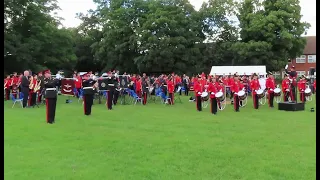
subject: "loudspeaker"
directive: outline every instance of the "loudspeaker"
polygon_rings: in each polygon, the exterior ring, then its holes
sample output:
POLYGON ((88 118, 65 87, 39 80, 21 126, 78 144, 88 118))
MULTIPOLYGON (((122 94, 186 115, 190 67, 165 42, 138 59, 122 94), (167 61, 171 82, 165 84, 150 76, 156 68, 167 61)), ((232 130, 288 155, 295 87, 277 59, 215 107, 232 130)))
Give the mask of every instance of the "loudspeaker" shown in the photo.
POLYGON ((316 72, 316 68, 310 68, 310 74, 309 72, 310 76, 314 76, 315 72, 316 72))

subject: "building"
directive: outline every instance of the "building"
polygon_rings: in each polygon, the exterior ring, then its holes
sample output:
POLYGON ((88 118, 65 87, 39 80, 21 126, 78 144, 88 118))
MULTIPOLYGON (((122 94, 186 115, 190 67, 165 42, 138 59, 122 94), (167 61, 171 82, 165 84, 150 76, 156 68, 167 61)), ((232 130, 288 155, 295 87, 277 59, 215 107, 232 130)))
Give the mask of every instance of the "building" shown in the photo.
MULTIPOLYGON (((306 38, 307 42, 302 55, 301 56, 291 60, 291 65, 295 66, 295 68, 299 76, 303 75, 303 74, 308 76, 312 74, 310 74, 310 69, 313 68, 315 69, 316 67, 316 36, 307 36, 306 38)), ((289 62, 289 66, 290 68, 290 64, 289 62)))

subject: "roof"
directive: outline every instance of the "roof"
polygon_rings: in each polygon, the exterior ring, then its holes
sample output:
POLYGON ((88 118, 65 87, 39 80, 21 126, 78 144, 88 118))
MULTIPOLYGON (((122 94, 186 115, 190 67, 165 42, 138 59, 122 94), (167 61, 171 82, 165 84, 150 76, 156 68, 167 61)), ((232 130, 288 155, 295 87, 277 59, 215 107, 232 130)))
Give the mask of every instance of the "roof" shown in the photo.
POLYGON ((309 55, 311 54, 316 55, 316 36, 307 36, 306 39, 306 44, 305 48, 303 52, 303 54, 309 55))

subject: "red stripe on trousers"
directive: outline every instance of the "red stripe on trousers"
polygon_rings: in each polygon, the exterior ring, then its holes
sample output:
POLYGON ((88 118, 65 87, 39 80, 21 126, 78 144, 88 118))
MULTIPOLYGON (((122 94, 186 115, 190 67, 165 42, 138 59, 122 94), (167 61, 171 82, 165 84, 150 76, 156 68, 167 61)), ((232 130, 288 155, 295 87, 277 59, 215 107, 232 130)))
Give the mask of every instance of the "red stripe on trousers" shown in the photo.
POLYGON ((48 124, 49 118, 49 112, 48 109, 49 111, 48 105, 49 107, 48 100, 47 98, 46 101, 46 121, 48 124))

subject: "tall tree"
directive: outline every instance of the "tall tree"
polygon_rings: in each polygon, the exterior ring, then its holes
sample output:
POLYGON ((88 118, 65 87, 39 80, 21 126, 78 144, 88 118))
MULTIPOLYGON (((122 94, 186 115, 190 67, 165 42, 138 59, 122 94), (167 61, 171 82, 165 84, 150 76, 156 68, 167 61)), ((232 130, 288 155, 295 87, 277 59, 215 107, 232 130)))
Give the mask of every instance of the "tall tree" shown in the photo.
POLYGON ((287 62, 289 58, 294 58, 301 54, 305 45, 305 38, 300 36, 306 32, 310 25, 305 22, 301 22, 301 8, 298 0, 289 0, 285 1, 279 0, 267 0, 263 1, 255 0, 244 0, 241 4, 238 17, 241 29, 241 42, 235 43, 232 48, 237 54, 239 63, 247 65, 252 64, 259 65, 267 65, 268 70, 280 70, 287 62))

